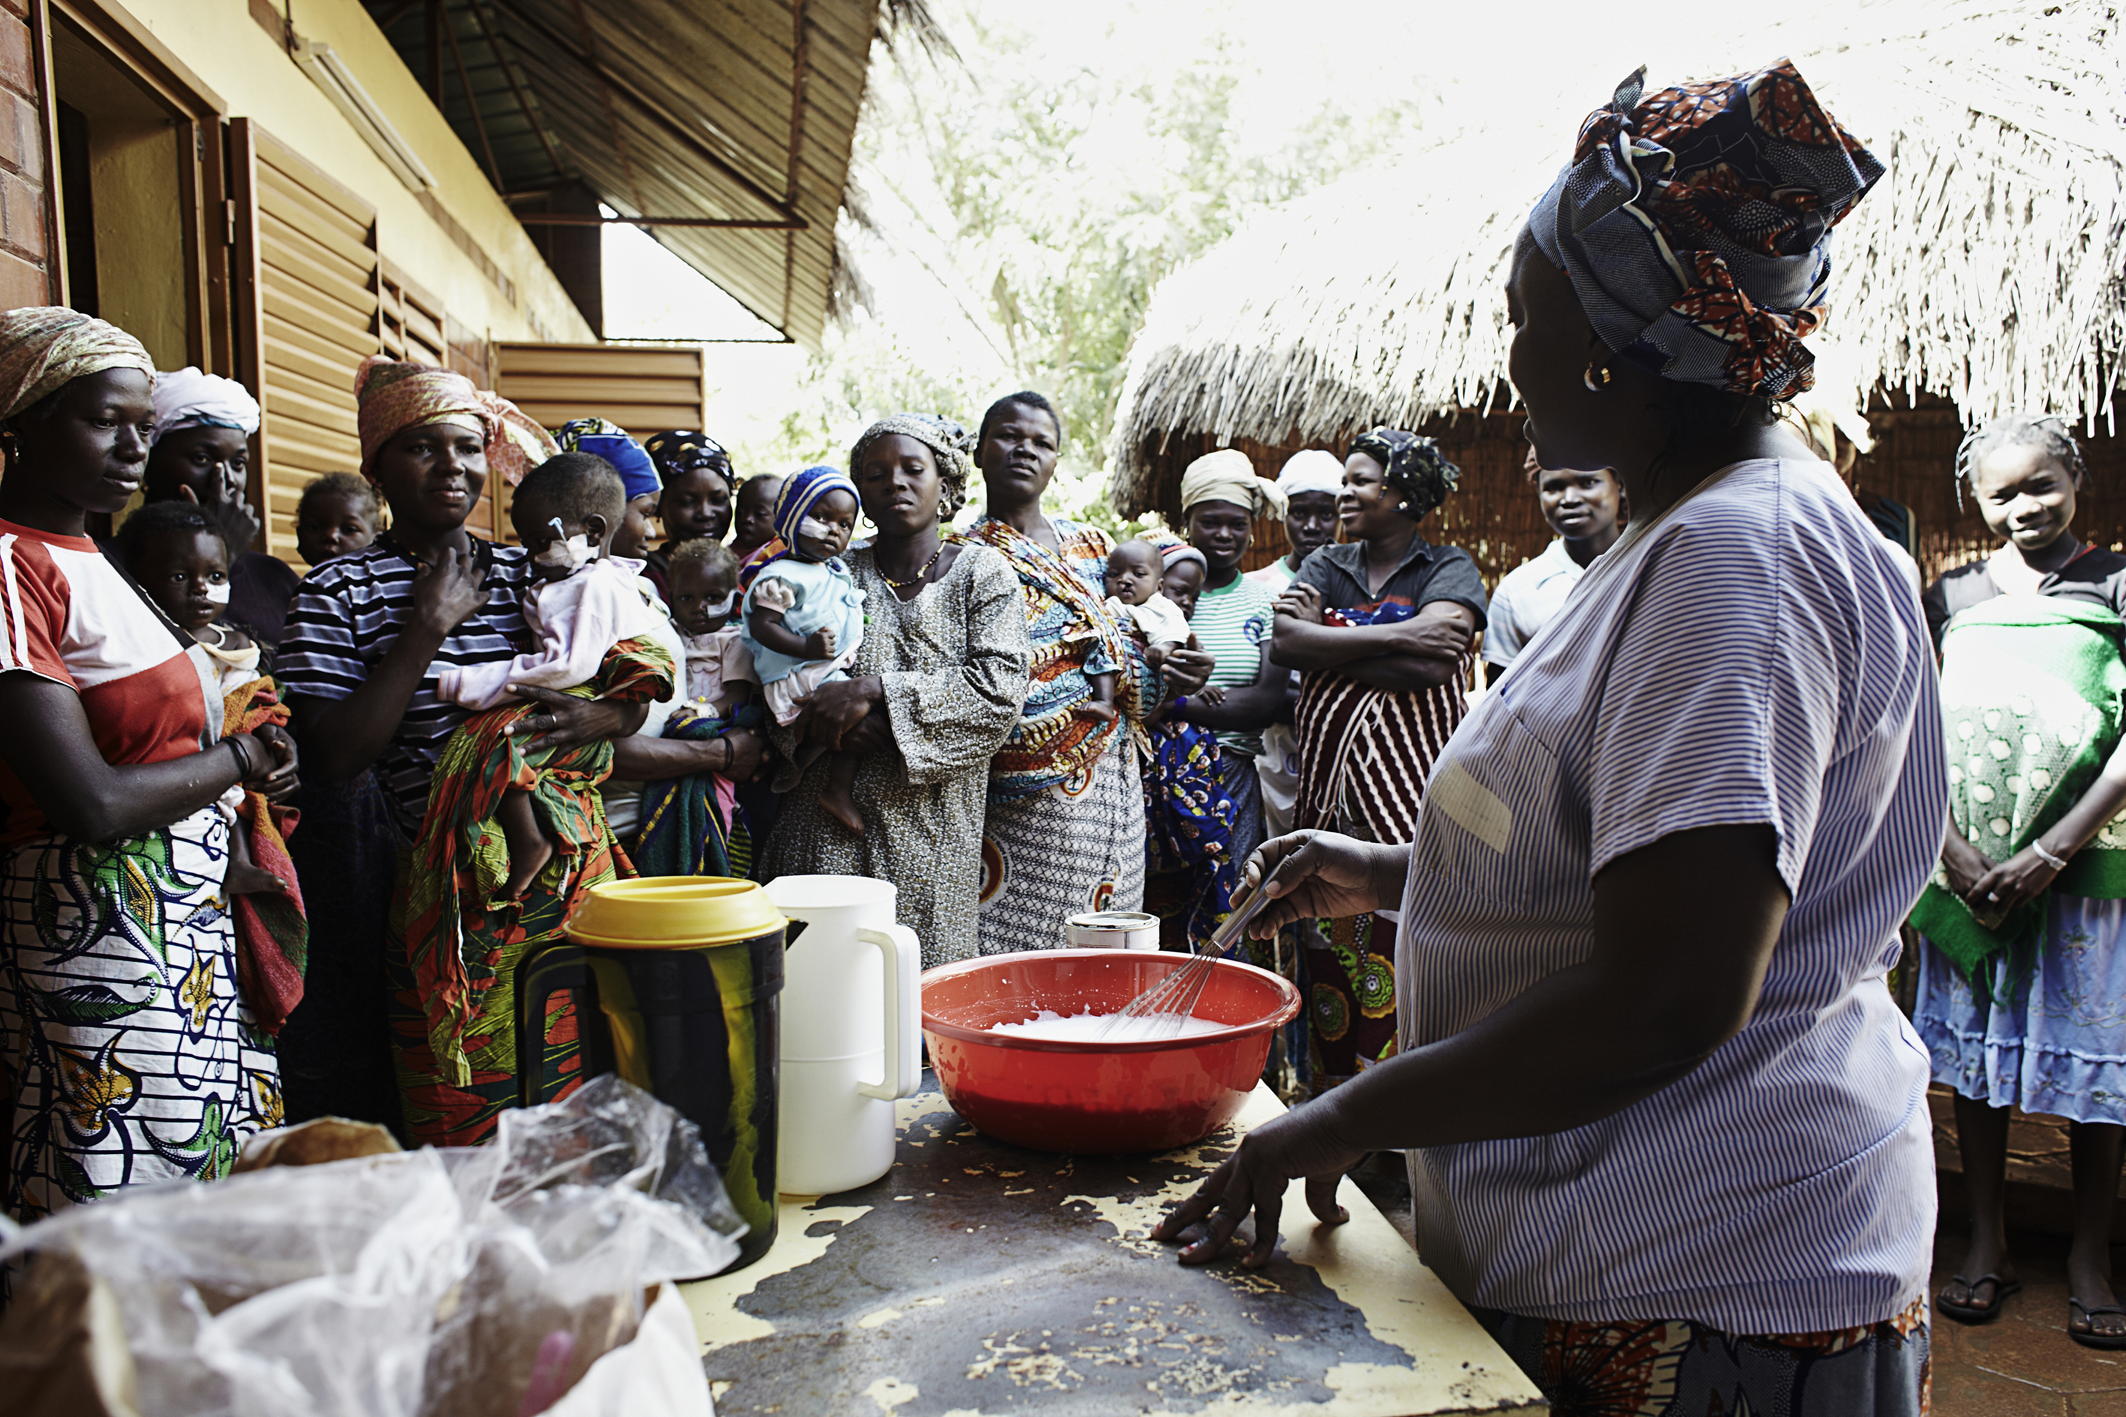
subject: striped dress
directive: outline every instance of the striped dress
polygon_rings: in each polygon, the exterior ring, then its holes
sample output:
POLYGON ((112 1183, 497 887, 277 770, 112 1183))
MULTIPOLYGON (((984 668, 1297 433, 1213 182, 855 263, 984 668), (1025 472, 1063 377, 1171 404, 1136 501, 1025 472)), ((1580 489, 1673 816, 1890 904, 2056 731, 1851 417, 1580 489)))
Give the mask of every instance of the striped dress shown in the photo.
MULTIPOLYGON (((1425 1148, 1410 1153, 1420 1252, 1465 1303, 1545 1322, 1558 1342, 1589 1342, 1587 1325, 1607 1325, 1611 1345, 1689 1325, 1724 1335, 1791 1336, 1860 1328, 1913 1377, 1925 1361, 1913 1330, 1929 1267, 1935 1208, 1926 1051, 1885 988, 1902 920, 1935 865, 1946 819, 1946 765, 1934 670, 1916 594, 1829 466, 1806 460, 1739 463, 1618 544, 1470 717, 1435 766, 1407 879, 1396 981, 1405 1049, 1455 1036, 1557 972, 1586 962, 1594 945, 1594 879, 1611 862, 1678 832, 1734 824, 1771 826, 1790 905, 1749 1023, 1682 1079, 1602 1120, 1557 1134, 1425 1148)), ((1720 1390, 1752 1411, 1802 1411, 1789 1390, 1720 1390)), ((1668 1380, 1688 1387, 1691 1366, 1730 1347, 1703 1341, 1674 1348, 1668 1380)))
MULTIPOLYGON (((1466 712, 1466 662, 1447 684, 1410 691, 1376 689, 1329 668, 1303 673, 1295 714, 1299 767, 1293 827, 1339 831, 1380 843, 1411 841, 1431 766, 1466 712)), ((1316 1091, 1330 1087, 1395 1052, 1395 915, 1385 912, 1297 926, 1306 997, 1307 1077, 1316 1091)), ((1414 537, 1403 559, 1376 591, 1369 584, 1364 543, 1335 544, 1312 553, 1296 577, 1322 592, 1325 625, 1350 627, 1404 622, 1436 602, 1464 605, 1483 622, 1487 604, 1474 562, 1465 552, 1414 537)))
MULTIPOLYGON (((366 550, 321 564, 303 580, 289 613, 275 671, 291 698, 344 699, 360 686, 395 641, 413 611, 416 562, 386 533, 366 550)), ((448 635, 412 697, 391 740, 373 769, 391 801, 395 825, 409 842, 418 833, 436 763, 448 738, 471 712, 438 696, 438 679, 445 670, 509 661, 529 639, 520 603, 529 579, 528 555, 521 547, 499 546, 473 538, 472 546, 487 598, 481 608, 448 635)))

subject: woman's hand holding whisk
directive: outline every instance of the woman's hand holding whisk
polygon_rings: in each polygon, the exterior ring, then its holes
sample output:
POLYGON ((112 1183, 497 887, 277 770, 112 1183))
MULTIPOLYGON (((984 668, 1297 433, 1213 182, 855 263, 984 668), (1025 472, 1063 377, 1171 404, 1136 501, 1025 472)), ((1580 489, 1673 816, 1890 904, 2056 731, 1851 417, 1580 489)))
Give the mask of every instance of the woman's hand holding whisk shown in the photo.
POLYGON ((1226 1256, 1242 1223, 1252 1214, 1254 1227, 1241 1261, 1246 1268, 1262 1267, 1274 1258, 1284 1195, 1291 1178, 1304 1177, 1307 1205, 1320 1224, 1337 1226, 1350 1218, 1335 1198, 1343 1175, 1365 1154, 1339 1137, 1332 1095, 1299 1107, 1252 1130, 1234 1153, 1152 1231, 1153 1239, 1182 1242, 1179 1258, 1183 1264, 1203 1264, 1226 1256))
POLYGON ((1249 936, 1266 939, 1288 923, 1305 919, 1342 918, 1400 904, 1410 851, 1407 845, 1377 845, 1336 833, 1305 830, 1267 841, 1250 857, 1243 867, 1243 892, 1252 892, 1259 886, 1268 900, 1247 928, 1249 936))

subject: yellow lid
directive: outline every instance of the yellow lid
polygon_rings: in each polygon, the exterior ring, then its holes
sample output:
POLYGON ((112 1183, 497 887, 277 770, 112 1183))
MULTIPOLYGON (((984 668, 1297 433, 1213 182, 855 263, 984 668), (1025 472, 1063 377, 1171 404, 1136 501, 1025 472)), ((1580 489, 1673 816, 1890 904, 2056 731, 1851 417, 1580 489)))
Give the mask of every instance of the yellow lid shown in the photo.
POLYGON ((580 943, 609 949, 682 949, 744 940, 783 930, 788 922, 759 884, 736 878, 693 876, 664 876, 612 881, 592 887, 565 925, 566 935, 580 943))

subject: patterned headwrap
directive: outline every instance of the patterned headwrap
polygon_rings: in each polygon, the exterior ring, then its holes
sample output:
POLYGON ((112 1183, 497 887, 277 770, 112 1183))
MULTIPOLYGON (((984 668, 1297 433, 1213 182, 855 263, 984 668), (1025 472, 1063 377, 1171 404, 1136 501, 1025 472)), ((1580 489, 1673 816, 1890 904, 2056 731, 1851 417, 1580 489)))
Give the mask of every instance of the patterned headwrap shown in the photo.
POLYGON ((849 461, 852 475, 867 447, 882 438, 895 435, 907 436, 928 446, 935 456, 942 490, 939 515, 941 522, 950 522, 964 505, 973 466, 974 440, 964 427, 943 415, 904 412, 893 414, 874 422, 856 441, 851 450, 849 461))
POLYGON ((204 372, 196 367, 188 366, 177 371, 157 373, 153 396, 155 419, 153 441, 158 442, 168 433, 194 427, 215 427, 239 430, 248 437, 258 432, 261 416, 260 405, 240 382, 204 372))
POLYGON ((1276 481, 1280 491, 1287 500, 1296 495, 1321 494, 1336 496, 1341 495, 1343 480, 1343 462, 1333 453, 1320 449, 1306 449, 1292 455, 1283 466, 1276 481))
POLYGON ((706 433, 695 430, 668 430, 651 435, 643 444, 659 478, 668 481, 672 477, 701 468, 717 473, 735 492, 736 477, 734 466, 727 451, 706 433))
POLYGON ((1208 502, 1223 502, 1245 508, 1251 518, 1283 514, 1284 498, 1277 485, 1255 474, 1252 462, 1246 454, 1236 449, 1223 449, 1195 458, 1183 471, 1180 488, 1180 503, 1184 516, 1197 505, 1208 502))
POLYGON ((1644 69, 1633 75, 1583 124, 1575 155, 1529 216, 1528 229, 1545 256, 1568 273, 1589 322, 1608 348, 1665 378, 1775 399, 1811 387, 1811 355, 1799 342, 1821 322, 1830 268, 1830 231, 1884 172, 1883 166, 1825 111, 1789 60, 1760 72, 1666 89, 1642 100, 1644 69))
POLYGON ((800 548, 798 529, 801 522, 808 517, 821 499, 837 490, 846 492, 854 503, 857 499, 856 487, 847 474, 836 468, 815 465, 788 478, 780 492, 774 509, 773 520, 778 536, 787 548, 784 554, 796 559, 808 559, 800 548))
POLYGON ((1406 431, 1380 427, 1358 436, 1350 445, 1349 453, 1362 453, 1383 465, 1387 483, 1402 497, 1404 513, 1415 522, 1443 504, 1447 495, 1457 488, 1461 471, 1441 453, 1434 439, 1406 431))
POLYGON ((373 457, 386 442, 407 429, 448 422, 474 424, 483 434, 489 469, 514 487, 529 468, 560 451, 547 432, 506 399, 477 388, 463 375, 426 365, 372 354, 359 365, 354 383, 363 475, 371 475, 373 457))
POLYGON ((0 315, 0 420, 11 419, 76 379, 115 368, 136 369, 154 378, 154 365, 141 343, 120 328, 66 307, 34 306, 11 309, 0 315))
POLYGON ((600 417, 584 417, 569 421, 552 433, 561 450, 586 453, 602 458, 619 473, 627 500, 661 492, 661 483, 647 451, 616 424, 600 417))

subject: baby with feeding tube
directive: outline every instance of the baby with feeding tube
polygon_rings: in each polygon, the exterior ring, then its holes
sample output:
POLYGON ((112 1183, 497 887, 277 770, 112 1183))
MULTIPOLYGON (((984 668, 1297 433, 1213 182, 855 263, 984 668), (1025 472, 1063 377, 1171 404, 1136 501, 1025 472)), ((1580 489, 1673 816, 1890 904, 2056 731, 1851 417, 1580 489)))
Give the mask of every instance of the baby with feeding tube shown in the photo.
POLYGON ((538 783, 567 756, 568 769, 601 781, 610 770, 612 747, 607 741, 570 750, 525 749, 512 737, 515 724, 531 707, 517 690, 532 687, 623 702, 652 702, 668 694, 674 672, 669 623, 638 584, 642 563, 608 554, 627 508, 623 484, 610 463, 589 453, 561 453, 531 471, 514 493, 510 517, 529 552, 534 581, 523 597, 523 614, 538 646, 509 660, 444 669, 438 678, 437 697, 482 712, 455 732, 440 764, 422 836, 465 830, 491 818, 507 848, 507 871, 495 899, 518 899, 556 855, 556 843, 540 821, 538 783), (474 786, 450 782, 454 762, 477 757, 474 786))

